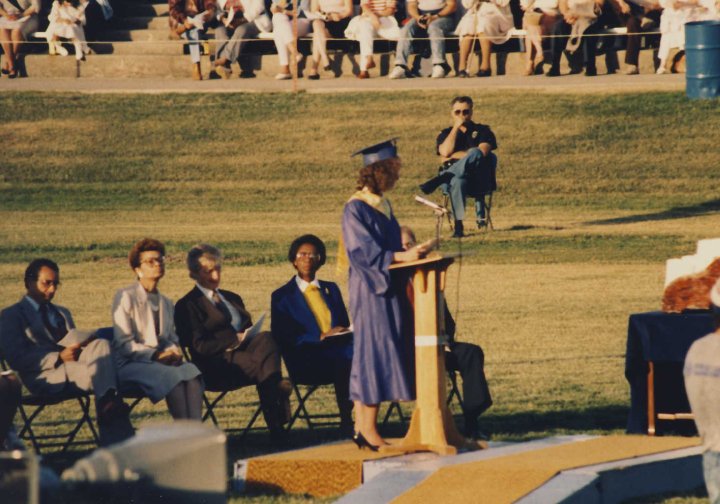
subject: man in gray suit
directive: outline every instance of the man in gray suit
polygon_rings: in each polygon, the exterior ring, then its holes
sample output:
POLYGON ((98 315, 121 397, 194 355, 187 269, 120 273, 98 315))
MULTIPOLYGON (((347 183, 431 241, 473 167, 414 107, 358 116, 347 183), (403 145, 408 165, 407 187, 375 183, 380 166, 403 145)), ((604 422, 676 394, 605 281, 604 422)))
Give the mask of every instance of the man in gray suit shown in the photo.
POLYGON ((48 259, 35 259, 28 266, 25 272, 26 295, 17 303, 3 310, 0 316, 0 349, 11 368, 18 372, 24 384, 33 394, 49 396, 90 390, 94 393, 101 444, 116 442, 133 434, 128 418, 129 409, 119 396, 116 372, 111 356, 109 341, 92 337, 84 343, 62 347, 58 343, 75 325, 69 310, 51 303, 60 283, 59 269, 56 263, 48 259))

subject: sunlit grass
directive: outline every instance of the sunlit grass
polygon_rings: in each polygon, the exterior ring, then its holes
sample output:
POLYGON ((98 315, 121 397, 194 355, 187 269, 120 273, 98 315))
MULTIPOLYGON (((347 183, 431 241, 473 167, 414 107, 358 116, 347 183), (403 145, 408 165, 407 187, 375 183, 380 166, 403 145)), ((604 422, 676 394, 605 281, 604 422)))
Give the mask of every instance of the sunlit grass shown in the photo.
MULTIPOLYGON (((270 293, 294 274, 285 256, 291 239, 312 231, 327 242, 330 260, 319 276, 346 285, 334 270, 342 204, 352 192, 359 162, 348 155, 363 145, 397 135, 404 168, 399 186, 390 195, 398 220, 415 228, 421 239, 434 234, 434 217, 411 200, 419 183, 436 173, 435 136, 448 122, 448 91, 338 95, 62 95, 22 93, 0 95, 0 307, 21 298, 23 266, 33 257, 48 256, 60 261, 63 285, 56 301, 72 310, 79 327, 109 326, 113 291, 134 281, 126 259, 130 244, 144 236, 158 237, 168 244, 168 270, 160 290, 176 300, 193 286, 184 268, 184 252, 197 241, 218 244, 227 256, 222 285, 241 294, 253 315, 269 309, 270 293)), ((482 428, 499 440, 522 440, 564 433, 616 433, 623 432, 629 400, 623 368, 628 314, 659 308, 666 258, 692 253, 697 239, 716 237, 720 223, 719 170, 720 117, 716 101, 689 101, 679 93, 618 94, 597 96, 478 91, 475 120, 490 124, 498 137, 500 165, 493 217, 496 229, 488 233, 473 232, 471 216, 465 222, 472 235, 461 244, 465 257, 450 269, 446 294, 451 309, 458 319, 458 339, 482 344, 495 405, 482 417, 482 428)), ((255 392, 250 387, 219 410, 226 421, 239 422, 251 414, 255 392)), ((231 459, 272 450, 261 433, 243 442, 231 439, 231 459)), ((164 405, 151 406, 146 401, 136 408, 135 422, 168 419, 164 405)), ((292 431, 297 446, 319 441, 302 428, 292 431)), ((328 411, 335 409, 332 393, 323 393, 317 406, 328 411)), ((319 440, 338 439, 332 432, 323 431, 319 440)), ((457 243, 447 241, 443 250, 456 251, 457 243)))

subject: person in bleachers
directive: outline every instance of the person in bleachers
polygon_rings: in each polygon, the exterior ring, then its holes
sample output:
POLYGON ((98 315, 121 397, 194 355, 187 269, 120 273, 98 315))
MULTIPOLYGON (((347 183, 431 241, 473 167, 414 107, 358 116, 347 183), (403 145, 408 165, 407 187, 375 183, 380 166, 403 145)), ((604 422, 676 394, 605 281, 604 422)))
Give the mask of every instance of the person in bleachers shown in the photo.
POLYGON ((327 41, 329 37, 337 39, 343 38, 353 13, 353 7, 352 0, 311 0, 312 29, 313 37, 311 65, 307 78, 313 80, 319 79, 318 67, 327 72, 331 71, 330 61, 327 52, 327 41))
POLYGON ((467 70, 469 56, 476 40, 480 44, 481 54, 481 60, 477 77, 488 77, 492 73, 490 67, 491 44, 504 44, 510 37, 510 30, 514 27, 512 14, 510 10, 510 0, 462 0, 463 6, 467 9, 465 14, 459 22, 455 32, 460 38, 460 50, 457 77, 469 77, 467 70))
POLYGON ((610 14, 615 18, 613 24, 625 27, 627 31, 627 38, 625 58, 625 67, 623 71, 626 75, 634 75, 639 74, 639 57, 641 38, 641 23, 648 10, 645 6, 647 3, 643 0, 608 0, 607 4, 610 10, 610 14))
MULTIPOLYGON (((550 70, 545 74, 550 77, 560 76, 560 64, 563 50, 573 54, 577 51, 582 50, 585 72, 586 76, 597 76, 596 59, 598 40, 597 35, 602 28, 600 17, 605 4, 605 0, 577 0, 571 4, 568 0, 559 0, 559 9, 563 17, 562 21, 556 24, 551 41, 552 61, 550 70)), ((580 66, 571 65, 571 73, 582 71, 580 66)))
POLYGON ((124 386, 139 388, 154 404, 165 398, 170 413, 174 419, 201 419, 203 384, 199 370, 192 363, 184 362, 174 324, 173 314, 174 308, 172 301, 159 292, 158 285, 165 272, 165 246, 156 239, 145 238, 135 244, 129 254, 129 264, 137 278, 137 282, 116 292, 112 306, 113 331, 113 352, 117 365, 119 377, 124 386))
MULTIPOLYGON (((478 417, 492 405, 492 400, 484 370, 484 352, 480 346, 471 343, 459 342, 455 341, 455 333, 456 325, 445 300, 443 300, 444 322, 444 330, 447 341, 445 348, 445 359, 446 369, 452 372, 458 371, 462 377, 463 395, 464 435, 469 438, 485 438, 484 434, 478 429, 478 417)), ((407 226, 401 226, 402 245, 404 250, 409 250, 418 244, 414 232, 407 226)))
POLYGON ((83 28, 86 23, 85 10, 88 2, 82 2, 78 0, 55 0, 52 5, 51 11, 48 17, 49 23, 45 33, 48 41, 49 54, 67 56, 69 52, 57 41, 61 38, 70 40, 73 44, 75 51, 75 56, 77 60, 83 60, 90 51, 89 47, 86 41, 85 33, 83 28))
POLYGON ((1 73, 12 79, 18 77, 18 68, 22 43, 38 30, 39 22, 38 14, 40 10, 40 0, 0 0, 0 38, 3 51, 1 73))
POLYGON ((658 74, 669 72, 684 72, 685 23, 694 21, 717 20, 720 10, 720 6, 713 0, 660 0, 660 4, 664 9, 660 19, 661 40, 658 51, 659 66, 657 70, 658 74), (670 69, 668 69, 668 59, 673 48, 684 52, 675 57, 670 69))
POLYGON ((250 44, 249 39, 256 39, 261 32, 269 32, 271 28, 271 22, 265 11, 265 5, 263 0, 217 0, 217 15, 218 21, 215 31, 216 46, 215 50, 214 77, 226 79, 232 75, 231 64, 237 61, 240 65, 240 78, 255 78, 254 72, 250 66, 241 60, 245 48, 250 44))
POLYGON ((431 77, 436 78, 443 78, 447 75, 449 68, 446 61, 445 40, 451 33, 454 27, 453 16, 456 10, 456 0, 407 0, 407 14, 412 19, 402 28, 400 38, 396 47, 395 66, 389 74, 389 79, 402 79, 411 75, 408 69, 408 59, 410 54, 413 38, 430 38, 430 43, 432 63, 433 67, 431 77))
POLYGON ((266 331, 247 336, 247 331, 254 323, 239 294, 219 288, 222 274, 222 256, 220 250, 210 245, 201 244, 194 246, 187 254, 187 265, 190 277, 196 282, 195 286, 177 302, 175 309, 175 322, 182 344, 188 348, 193 361, 200 368, 209 387, 219 389, 238 387, 252 384, 256 385, 265 421, 274 441, 282 442, 285 435, 283 427, 289 420, 289 397, 292 386, 281 376, 281 356, 280 351, 271 333, 266 331))
POLYGON ((397 40, 400 35, 400 29, 395 17, 396 9, 396 0, 361 0, 361 14, 353 18, 345 32, 345 36, 349 39, 359 41, 360 49, 360 71, 357 78, 364 79, 369 78, 368 70, 375 67, 373 56, 373 40, 378 37, 389 40, 397 40))
POLYGON ((0 316, 0 349, 9 366, 19 374, 24 384, 31 393, 50 397, 90 391, 94 394, 101 444, 109 444, 133 435, 128 419, 129 409, 123 402, 119 395, 121 381, 118 377, 111 355, 111 346, 107 340, 91 337, 84 342, 64 345, 58 344, 75 326, 70 310, 51 303, 60 285, 60 274, 58 265, 50 259, 40 258, 30 262, 25 271, 24 279, 26 294, 19 302, 3 310, 0 316))
POLYGON ((552 33, 556 24, 562 20, 558 6, 558 0, 521 0, 521 7, 524 12, 523 19, 523 28, 527 31, 526 42, 526 66, 524 71, 524 75, 543 74, 544 54, 542 43, 542 37, 552 33))
POLYGON ((200 37, 204 34, 215 16, 216 10, 216 0, 169 0, 169 22, 171 31, 189 41, 188 47, 192 64, 192 79, 197 80, 202 80, 200 37))
POLYGON ((318 280, 316 276, 326 259, 326 249, 324 244, 316 235, 303 235, 293 241, 289 248, 288 259, 294 267, 297 273, 288 283, 273 292, 271 297, 272 333, 283 350, 283 357, 292 379, 298 383, 318 384, 333 383, 341 420, 340 428, 344 435, 351 436, 353 431, 352 404, 349 398, 349 384, 352 359, 352 337, 347 334, 350 323, 339 287, 333 282, 318 280))
POLYGON ((297 13, 297 38, 293 34, 293 2, 289 0, 275 0, 271 5, 273 34, 273 38, 278 56, 280 68, 274 79, 278 80, 287 80, 292 78, 290 67, 290 57, 298 63, 301 58, 297 48, 297 39, 307 36, 311 31, 312 26, 308 16, 310 9, 310 0, 302 0, 298 2, 297 13))
POLYGON ((430 194, 439 188, 450 197, 455 222, 454 237, 464 237, 465 198, 470 191, 476 196, 476 214, 478 229, 487 226, 485 198, 496 189, 495 172, 497 165, 497 157, 491 152, 497 148, 496 138, 489 126, 473 122, 473 100, 467 96, 457 96, 451 102, 451 110, 452 126, 441 131, 436 140, 437 152, 442 159, 444 167, 440 174, 419 186, 420 190, 426 194, 430 194))

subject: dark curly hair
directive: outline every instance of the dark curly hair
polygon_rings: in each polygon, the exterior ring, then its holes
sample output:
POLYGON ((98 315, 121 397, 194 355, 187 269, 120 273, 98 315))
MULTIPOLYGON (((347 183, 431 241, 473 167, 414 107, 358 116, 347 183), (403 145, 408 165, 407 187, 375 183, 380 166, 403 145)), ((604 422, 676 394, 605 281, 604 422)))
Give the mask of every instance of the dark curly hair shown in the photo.
POLYGON ((320 256, 318 262, 318 267, 324 265, 326 260, 326 248, 324 242, 316 236, 312 234, 305 234, 295 239, 291 244, 288 253, 288 258, 289 262, 294 263, 298 251, 301 246, 305 244, 309 244, 315 247, 318 255, 320 256))
POLYGON ((140 266, 140 256, 142 252, 151 251, 158 251, 163 257, 165 254, 165 247, 163 243, 155 239, 149 238, 143 238, 143 239, 134 244, 129 253, 128 257, 130 266, 134 270, 140 266))
POLYGON ((399 178, 399 170, 401 165, 400 158, 397 157, 375 162, 362 168, 359 173, 357 184, 357 190, 361 189, 366 186, 372 193, 380 195, 394 184, 399 178))

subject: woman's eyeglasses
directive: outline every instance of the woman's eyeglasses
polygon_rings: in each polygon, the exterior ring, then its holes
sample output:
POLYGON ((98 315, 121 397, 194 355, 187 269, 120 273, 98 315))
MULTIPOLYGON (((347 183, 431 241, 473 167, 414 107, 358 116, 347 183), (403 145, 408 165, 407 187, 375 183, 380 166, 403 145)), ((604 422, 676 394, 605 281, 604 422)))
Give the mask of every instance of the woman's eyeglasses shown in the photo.
POLYGON ((299 252, 296 254, 296 258, 301 259, 306 259, 304 258, 311 259, 318 259, 321 257, 317 254, 316 254, 305 252, 299 252))
POLYGON ((473 110, 468 108, 469 109, 459 109, 453 110, 454 115, 458 115, 469 116, 473 110))
POLYGON ((141 261, 141 263, 146 264, 152 265, 152 266, 165 264, 164 263, 165 261, 164 257, 159 257, 155 258, 151 258, 147 259, 141 261))

